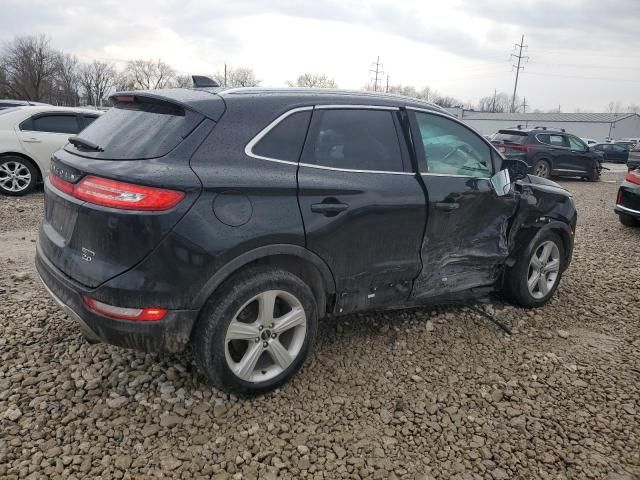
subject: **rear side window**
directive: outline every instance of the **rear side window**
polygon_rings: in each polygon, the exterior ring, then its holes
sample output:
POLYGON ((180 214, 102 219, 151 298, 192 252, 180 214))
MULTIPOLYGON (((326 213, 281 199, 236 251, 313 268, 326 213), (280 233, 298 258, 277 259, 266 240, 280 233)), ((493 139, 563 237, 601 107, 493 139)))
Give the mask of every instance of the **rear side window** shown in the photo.
POLYGON ((85 128, 89 126, 94 121, 98 118, 98 116, 92 115, 83 115, 82 117, 84 122, 84 126, 85 128))
POLYGON ((255 155, 267 158, 297 162, 304 144, 305 137, 311 116, 311 111, 303 111, 294 113, 288 116, 281 121, 262 138, 257 143, 251 150, 255 155))
POLYGON ((70 151, 94 158, 109 159, 146 159, 164 156, 172 150, 185 138, 189 135, 202 119, 201 115, 171 103, 143 97, 135 97, 134 101, 119 102, 80 133, 79 137, 99 146, 103 150, 99 152, 82 150, 70 144, 64 148, 70 151))
POLYGON ((375 171, 403 171, 402 156, 392 111, 380 110, 335 109, 337 110, 318 110, 314 112, 302 159, 303 163, 335 168, 375 171))
POLYGON ((35 131, 53 133, 75 134, 80 131, 78 120, 75 115, 40 115, 42 116, 33 117, 20 125, 21 130, 35 131))
POLYGON ((514 144, 524 144, 529 134, 522 132, 523 133, 518 132, 500 131, 494 135, 491 141, 495 143, 514 144))
POLYGON ((546 144, 554 146, 563 147, 568 147, 568 143, 566 142, 565 137, 561 135, 547 134, 538 134, 537 137, 540 142, 546 144))

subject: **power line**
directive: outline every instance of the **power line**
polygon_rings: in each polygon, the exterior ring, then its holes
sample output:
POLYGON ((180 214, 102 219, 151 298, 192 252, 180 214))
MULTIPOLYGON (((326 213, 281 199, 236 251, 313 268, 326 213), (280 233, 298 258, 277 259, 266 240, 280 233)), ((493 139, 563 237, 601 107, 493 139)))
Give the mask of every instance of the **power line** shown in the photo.
POLYGON ((620 82, 640 83, 640 79, 631 79, 599 77, 581 76, 573 75, 557 74, 547 73, 533 72, 529 71, 528 74, 533 75, 544 76, 548 76, 568 78, 587 80, 609 81, 620 82))
POLYGON ((380 58, 378 55, 376 62, 371 64, 373 65, 371 66, 375 66, 375 69, 370 69, 369 72, 373 74, 374 74, 374 81, 373 88, 374 86, 374 91, 377 91, 378 85, 379 80, 384 73, 383 69, 382 71, 383 66, 380 62, 380 58))
POLYGON ((523 33, 520 44, 515 44, 516 47, 520 49, 518 54, 511 54, 511 58, 517 58, 517 65, 513 65, 514 68, 516 68, 516 73, 513 93, 511 105, 511 112, 514 112, 516 94, 519 75, 520 70, 524 68, 524 66, 521 67, 521 61, 523 60, 528 63, 529 57, 522 55, 523 48, 525 49, 529 47, 524 44, 524 35, 523 33))

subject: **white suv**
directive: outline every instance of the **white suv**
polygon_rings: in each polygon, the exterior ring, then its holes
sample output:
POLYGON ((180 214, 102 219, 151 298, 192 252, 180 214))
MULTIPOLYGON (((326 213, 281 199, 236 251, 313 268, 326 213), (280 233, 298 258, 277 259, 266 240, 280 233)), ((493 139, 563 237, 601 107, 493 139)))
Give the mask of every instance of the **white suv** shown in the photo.
POLYGON ((66 144, 69 137, 77 134, 99 116, 101 112, 95 110, 48 106, 30 106, 4 109, 0 111, 0 193, 17 196, 26 194, 47 175, 52 154, 66 144))

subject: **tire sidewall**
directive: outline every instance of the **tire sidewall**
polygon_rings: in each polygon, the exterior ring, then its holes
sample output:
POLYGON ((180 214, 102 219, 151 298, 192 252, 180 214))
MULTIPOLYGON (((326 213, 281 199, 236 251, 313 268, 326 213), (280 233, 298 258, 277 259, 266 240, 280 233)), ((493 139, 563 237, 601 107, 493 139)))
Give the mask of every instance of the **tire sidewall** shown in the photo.
POLYGON ((204 374, 216 385, 224 390, 240 393, 262 393, 276 388, 288 380, 304 363, 314 343, 317 331, 317 314, 316 303, 309 287, 299 278, 290 272, 268 269, 246 271, 245 274, 232 277, 222 288, 220 294, 211 299, 203 311, 196 330, 195 342, 197 359, 204 374), (229 324, 241 307, 254 296, 266 290, 283 290, 295 296, 302 304, 307 320, 305 339, 297 357, 288 368, 275 377, 267 381, 258 383, 248 382, 237 377, 231 370, 227 362, 225 352, 225 337, 229 324))
POLYGON ((14 156, 7 156, 3 157, 0 157, 0 165, 10 162, 19 162, 25 166, 29 171, 31 175, 31 180, 28 186, 24 189, 18 192, 9 191, 0 185, 0 194, 11 196, 23 196, 31 192, 34 188, 37 182, 38 176, 38 171, 31 161, 25 159, 25 158, 14 156))
POLYGON ((509 288, 512 298, 523 307, 534 308, 540 307, 548 303, 555 293, 560 283, 566 260, 565 253, 565 249, 561 238, 554 232, 548 230, 538 233, 520 255, 514 267, 507 276, 507 281, 510 282, 509 288), (532 255, 536 252, 540 245, 547 241, 553 241, 556 245, 559 251, 560 263, 560 267, 556 281, 549 293, 544 297, 540 299, 533 297, 529 291, 528 286, 528 273, 529 265, 532 255))

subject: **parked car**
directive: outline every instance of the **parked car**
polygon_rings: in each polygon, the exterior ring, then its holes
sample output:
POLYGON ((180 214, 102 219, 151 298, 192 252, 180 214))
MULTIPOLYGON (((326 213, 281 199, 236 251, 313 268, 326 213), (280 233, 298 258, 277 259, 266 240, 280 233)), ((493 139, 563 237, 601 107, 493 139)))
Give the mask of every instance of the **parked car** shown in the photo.
POLYGON ((36 268, 53 298, 78 323, 89 339, 149 351, 178 351, 192 344, 199 366, 209 380, 226 391, 263 392, 283 383, 300 368, 312 347, 319 319, 366 310, 400 308, 446 302, 469 302, 497 291, 524 307, 540 307, 549 301, 571 259, 577 215, 572 195, 552 181, 527 175, 524 163, 504 159, 482 136, 435 105, 392 95, 307 89, 179 89, 118 93, 113 98, 115 106, 55 154, 45 189, 45 212, 37 243, 36 268))
POLYGON ((599 142, 593 139, 587 138, 581 138, 581 139, 587 146, 591 147, 599 143, 599 142))
POLYGON ((628 170, 632 170, 636 168, 640 167, 640 153, 637 153, 633 151, 630 153, 626 163, 627 163, 627 166, 628 170))
POLYGON ((604 161, 608 162, 617 163, 626 163, 628 159, 629 155, 629 150, 627 146, 613 143, 602 143, 594 146, 593 149, 598 152, 602 153, 604 161))
POLYGON ((626 226, 631 226, 640 227, 640 167, 636 167, 634 170, 629 170, 624 181, 619 188, 616 203, 615 212, 619 217, 621 223, 626 226))
POLYGON ((32 106, 27 108, 12 108, 0 111, 0 193, 15 196, 27 194, 47 175, 52 154, 66 143, 69 136, 77 134, 99 116, 101 112, 74 108, 43 106, 32 106))
POLYGON ((45 103, 39 102, 22 100, 4 99, 0 99, 0 110, 16 107, 25 106, 41 106, 50 105, 45 103))
POLYGON ((529 166, 531 172, 535 175, 545 178, 552 176, 582 177, 591 181, 597 181, 600 177, 602 155, 590 149, 581 139, 562 130, 551 129, 546 127, 524 128, 500 129, 491 142, 508 158, 523 160, 529 166))

